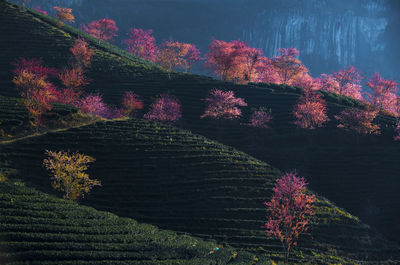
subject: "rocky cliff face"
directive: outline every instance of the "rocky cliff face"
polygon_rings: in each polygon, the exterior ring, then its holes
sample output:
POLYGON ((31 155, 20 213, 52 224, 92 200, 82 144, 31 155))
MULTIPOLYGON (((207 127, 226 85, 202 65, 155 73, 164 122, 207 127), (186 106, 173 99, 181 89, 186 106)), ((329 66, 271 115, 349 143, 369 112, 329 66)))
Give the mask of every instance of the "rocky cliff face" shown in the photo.
POLYGON ((269 55, 273 55, 278 47, 297 47, 302 53, 302 60, 316 73, 323 71, 331 71, 341 67, 355 64, 367 71, 371 71, 380 60, 386 49, 386 42, 383 37, 389 22, 387 15, 388 4, 386 0, 360 0, 354 1, 348 0, 351 4, 341 1, 315 0, 303 1, 302 5, 295 5, 296 1, 287 1, 295 4, 275 8, 270 4, 260 5, 256 13, 242 29, 242 38, 254 46, 260 47, 269 55))
POLYGON ((301 58, 315 76, 323 72, 331 72, 350 65, 355 65, 368 75, 380 70, 385 76, 398 77, 400 73, 400 64, 392 57, 400 55, 392 50, 399 42, 398 38, 388 35, 388 28, 397 22, 399 16, 393 8, 393 4, 397 0, 278 0, 261 1, 257 0, 221 0, 217 1, 203 0, 85 0, 32 0, 30 6, 40 5, 44 10, 51 10, 52 5, 71 6, 77 18, 77 25, 105 17, 115 19, 120 29, 120 35, 115 42, 119 46, 129 27, 153 28, 158 40, 173 38, 178 40, 194 42, 205 52, 212 37, 229 40, 241 38, 256 47, 262 48, 267 56, 273 56, 278 47, 297 47, 301 52, 301 58))

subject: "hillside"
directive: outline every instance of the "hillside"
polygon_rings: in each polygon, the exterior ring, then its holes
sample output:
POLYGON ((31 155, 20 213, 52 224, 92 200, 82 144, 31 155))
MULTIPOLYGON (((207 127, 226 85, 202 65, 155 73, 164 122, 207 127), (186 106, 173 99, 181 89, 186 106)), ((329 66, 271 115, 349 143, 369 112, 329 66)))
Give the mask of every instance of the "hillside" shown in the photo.
MULTIPOLYGON (((103 187, 94 189, 92 193, 83 203, 100 210, 112 212, 120 216, 130 217, 142 222, 154 224, 162 228, 189 233, 196 236, 214 239, 219 243, 226 244, 275 258, 282 254, 280 243, 274 240, 267 240, 262 228, 265 217, 264 201, 270 196, 275 178, 280 176, 280 172, 268 165, 245 154, 197 135, 172 127, 140 120, 100 122, 95 124, 25 139, 8 144, 0 145, 2 168, 12 172, 9 177, 18 177, 44 192, 53 193, 48 176, 41 165, 45 150, 77 150, 94 157, 97 161, 90 167, 90 174, 102 181, 103 187)), ((377 264, 400 259, 400 252, 398 246, 390 243, 356 218, 319 196, 316 215, 311 228, 312 237, 304 236, 301 241, 300 246, 295 252, 297 261, 326 263, 349 261, 347 262, 368 261, 377 264)))
MULTIPOLYGON (((400 222, 400 204, 395 200, 400 183, 396 176, 400 169, 399 159, 400 145, 392 141, 392 130, 397 120, 381 115, 379 120, 385 130, 382 137, 361 137, 357 140, 354 135, 335 128, 335 121, 331 121, 327 129, 317 130, 312 133, 296 129, 292 123, 291 109, 301 90, 283 86, 263 85, 240 86, 217 81, 206 77, 177 73, 172 75, 172 80, 168 80, 165 73, 156 66, 138 59, 111 45, 95 41, 91 44, 97 49, 90 75, 92 82, 87 91, 100 91, 107 101, 114 104, 119 104, 123 93, 128 90, 133 90, 144 97, 147 106, 157 94, 167 92, 175 94, 183 103, 183 120, 177 125, 242 150, 264 161, 268 161, 282 170, 297 168, 302 174, 309 176, 312 188, 348 210, 397 242, 400 237, 400 227, 396 224, 400 222), (226 123, 215 131, 216 124, 211 121, 198 119, 205 107, 202 100, 211 88, 225 88, 232 89, 249 103, 249 107, 244 109, 244 120, 234 123, 226 123), (271 108, 274 118, 271 130, 265 131, 248 128, 240 124, 246 122, 251 108, 261 106, 271 108)), ((11 83, 12 76, 10 64, 19 57, 40 57, 51 66, 60 67, 66 63, 68 51, 74 37, 83 36, 90 40, 94 39, 66 25, 61 31, 56 25, 55 20, 37 13, 23 10, 3 0, 0 5, 0 47, 3 51, 0 55, 0 86, 2 95, 17 95, 11 83), (24 39, 31 39, 28 44, 24 39)), ((328 102, 329 116, 333 120, 333 115, 346 106, 357 105, 354 101, 324 94, 328 102)))
MULTIPOLYGON (((41 166, 45 149, 62 149, 79 150, 95 157, 97 161, 91 172, 101 179, 104 187, 95 190, 85 203, 96 208, 157 225, 163 228, 191 233, 204 238, 214 238, 219 242, 254 251, 274 257, 282 251, 277 241, 267 241, 261 227, 266 216, 262 203, 269 198, 274 179, 280 172, 261 161, 267 161, 283 170, 296 168, 310 180, 312 189, 329 198, 341 207, 346 208, 396 240, 400 232, 398 227, 400 207, 396 199, 399 182, 395 177, 400 167, 398 163, 399 145, 391 140, 391 130, 395 122, 393 118, 382 116, 378 120, 389 129, 381 137, 361 137, 357 146, 352 134, 341 132, 332 122, 328 128, 311 133, 296 129, 292 124, 291 109, 301 90, 283 86, 261 85, 240 86, 214 80, 206 77, 177 73, 169 81, 165 72, 157 66, 138 59, 108 44, 100 43, 68 26, 58 29, 55 20, 0 0, 0 49, 0 95, 16 96, 16 92, 12 85, 11 63, 20 57, 42 58, 49 66, 60 67, 66 64, 68 51, 75 37, 83 36, 89 39, 96 52, 89 78, 93 81, 87 91, 100 91, 108 103, 119 104, 124 91, 132 90, 143 96, 147 105, 158 93, 171 92, 181 100, 183 107, 183 120, 177 125, 257 156, 257 160, 233 149, 181 130, 138 120, 134 121, 103 122, 62 132, 54 132, 41 136, 1 145, 1 167, 16 177, 21 178, 43 191, 51 192, 46 175, 41 166), (250 104, 244 111, 244 120, 217 126, 216 122, 198 119, 204 109, 203 99, 211 88, 230 88, 250 104), (267 131, 248 128, 244 125, 252 107, 270 107, 274 116, 273 129, 267 131)), ((372 264, 386 263, 399 259, 398 246, 391 244, 353 216, 321 197, 318 204, 318 213, 312 227, 313 239, 305 236, 296 255, 296 260, 323 264, 368 261, 372 264)), ((330 117, 341 109, 358 103, 348 99, 338 99, 333 95, 323 95, 329 102, 330 117)))
POLYGON ((131 219, 118 217, 110 213, 97 211, 92 208, 79 205, 75 203, 44 194, 34 189, 27 187, 19 181, 0 182, 0 263, 13 265, 22 264, 59 265, 64 264, 85 265, 83 264, 110 265, 135 264, 140 265, 160 264, 169 265, 197 264, 202 265, 227 264, 266 264, 271 264, 261 257, 259 262, 253 263, 255 256, 249 253, 241 251, 237 252, 232 247, 222 248, 216 242, 206 241, 186 235, 179 235, 170 231, 160 230, 153 226, 139 223, 131 219), (236 258, 232 258, 236 252, 236 258))

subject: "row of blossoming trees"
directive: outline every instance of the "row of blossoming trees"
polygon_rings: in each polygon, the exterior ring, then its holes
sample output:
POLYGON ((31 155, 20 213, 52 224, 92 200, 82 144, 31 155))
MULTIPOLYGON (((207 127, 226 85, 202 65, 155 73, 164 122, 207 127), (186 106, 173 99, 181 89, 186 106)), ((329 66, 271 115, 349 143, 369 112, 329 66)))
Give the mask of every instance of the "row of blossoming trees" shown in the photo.
MULTIPOLYGON (((317 78, 311 77, 309 71, 298 58, 299 52, 296 48, 278 49, 278 55, 272 58, 266 57, 260 49, 250 47, 247 43, 237 40, 228 42, 221 40, 213 40, 209 46, 209 52, 202 59, 199 49, 193 44, 168 40, 158 46, 151 30, 131 28, 127 34, 128 38, 122 41, 127 51, 148 61, 157 62, 167 70, 169 76, 172 71, 180 68, 188 72, 197 61, 205 60, 204 67, 211 70, 214 74, 223 80, 241 83, 256 82, 283 84, 314 90, 323 90, 364 101, 379 110, 385 110, 394 115, 398 115, 400 111, 400 98, 397 94, 398 90, 397 83, 393 81, 384 79, 379 73, 375 73, 365 84, 368 90, 363 90, 361 81, 363 78, 357 69, 353 66, 347 68, 331 74, 322 74, 317 78)), ((81 26, 85 32, 101 41, 112 41, 117 34, 118 28, 114 20, 105 18, 81 26)), ((53 7, 57 12, 56 16, 60 22, 74 22, 71 9, 58 7, 53 7)), ((48 14, 37 6, 36 11, 48 14)))

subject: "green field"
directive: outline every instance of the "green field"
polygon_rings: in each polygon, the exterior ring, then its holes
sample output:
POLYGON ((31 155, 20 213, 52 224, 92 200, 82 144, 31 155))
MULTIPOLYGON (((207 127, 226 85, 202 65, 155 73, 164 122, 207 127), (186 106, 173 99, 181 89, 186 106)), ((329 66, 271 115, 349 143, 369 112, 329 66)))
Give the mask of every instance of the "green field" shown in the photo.
MULTIPOLYGON (((169 80, 166 73, 156 65, 137 59, 112 45, 101 43, 69 26, 58 28, 55 20, 32 11, 22 9, 5 1, 0 0, 0 94, 6 96, 18 95, 12 84, 12 62, 20 57, 41 58, 50 66, 61 68, 68 62, 68 50, 76 37, 81 36, 89 39, 96 50, 89 76, 92 81, 87 90, 93 92, 100 92, 108 103, 119 104, 125 91, 132 90, 142 95, 147 106, 160 93, 169 92, 177 96, 182 103, 183 119, 176 125, 199 135, 176 128, 139 120, 101 122, 0 145, 0 167, 12 178, 19 178, 43 192, 53 193, 49 180, 41 165, 45 150, 78 150, 96 158, 91 174, 102 181, 103 187, 95 189, 84 203, 95 208, 156 225, 162 228, 188 233, 207 239, 212 238, 218 242, 279 260, 282 254, 279 242, 266 239, 261 227, 265 218, 263 202, 269 199, 274 179, 282 173, 264 162, 270 163, 283 171, 296 169, 310 181, 312 190, 349 211, 352 215, 320 196, 318 203, 317 215, 312 224, 312 237, 304 236, 291 261, 313 264, 395 264, 400 258, 399 248, 371 229, 366 223, 395 240, 399 239, 400 205, 397 200, 400 145, 392 141, 392 131, 397 120, 381 115, 378 120, 383 129, 383 136, 359 137, 336 128, 334 120, 326 127, 312 132, 296 129, 292 122, 291 110, 302 90, 291 87, 267 84, 237 85, 201 76, 177 73, 169 80), (212 88, 232 89, 250 105, 243 110, 243 120, 222 123, 199 118, 205 107, 203 99, 212 88), (271 130, 260 130, 244 126, 253 108, 270 107, 274 118, 271 130), (237 150, 243 151, 259 159, 255 159, 237 150), (361 221, 353 215, 361 217, 361 221)), ((19 130, 28 117, 20 105, 16 107, 16 99, 1 96, 0 122, 9 122, 11 130, 19 130)), ((360 106, 359 102, 325 93, 330 118, 345 107, 360 106)), ((14 225, 7 221, 5 225, 14 225)), ((242 254, 251 259, 249 254, 242 254)))

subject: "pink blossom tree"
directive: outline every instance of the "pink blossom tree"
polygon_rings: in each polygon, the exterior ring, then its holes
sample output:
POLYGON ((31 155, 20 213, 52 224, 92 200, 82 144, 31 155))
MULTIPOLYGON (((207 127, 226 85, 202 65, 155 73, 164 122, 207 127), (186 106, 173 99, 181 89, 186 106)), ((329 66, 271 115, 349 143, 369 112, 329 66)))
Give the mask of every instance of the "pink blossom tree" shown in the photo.
POLYGON ((397 96, 396 94, 398 90, 397 83, 391 80, 387 80, 381 77, 380 73, 375 73, 373 76, 366 84, 372 91, 372 93, 368 94, 367 99, 371 105, 379 109, 383 109, 393 113, 397 113, 397 96))
POLYGON ((265 129, 269 128, 269 124, 273 118, 270 112, 268 112, 262 109, 261 109, 253 112, 250 117, 249 122, 247 125, 251 127, 258 128, 265 128, 265 129))
POLYGON ((338 120, 339 124, 337 127, 346 129, 347 130, 351 130, 356 132, 360 134, 369 134, 376 135, 380 134, 380 129, 379 125, 373 123, 373 121, 377 115, 378 111, 370 109, 363 109, 353 108, 351 109, 346 109, 342 111, 339 115, 334 116, 336 120, 338 120))
POLYGON ((266 57, 264 57, 256 67, 256 72, 254 78, 254 82, 272 83, 279 84, 281 83, 280 77, 277 70, 274 65, 272 60, 266 57))
POLYGON ((125 114, 129 116, 134 116, 138 110, 144 109, 143 108, 143 103, 139 95, 136 94, 130 91, 129 92, 125 92, 125 94, 123 98, 123 103, 122 103, 125 114))
POLYGON ((273 64, 278 74, 280 79, 280 83, 286 84, 290 85, 293 80, 300 75, 308 72, 308 70, 297 57, 298 57, 300 53, 297 49, 292 47, 288 49, 284 48, 278 49, 279 55, 272 59, 273 64))
POLYGON ((126 50, 131 53, 138 57, 142 58, 146 60, 154 62, 156 59, 157 49, 154 36, 152 35, 153 31, 151 30, 146 30, 134 28, 131 28, 127 34, 129 38, 122 41, 126 46, 126 50))
POLYGON ((41 7, 40 6, 36 6, 34 9, 35 11, 41 13, 45 15, 48 15, 47 11, 41 10, 41 7))
POLYGON ((280 240, 286 253, 285 258, 287 264, 292 247, 297 246, 297 241, 300 235, 309 230, 310 217, 315 214, 313 206, 316 199, 315 195, 310 195, 306 194, 307 181, 302 177, 298 177, 296 172, 291 172, 285 174, 282 178, 277 179, 275 187, 273 189, 273 194, 269 202, 265 202, 267 209, 267 221, 263 227, 268 236, 275 238, 280 240))
POLYGON ((209 51, 206 55, 206 60, 205 67, 211 70, 216 75, 223 80, 230 81, 236 81, 240 83, 251 82, 256 80, 256 75, 257 67, 261 65, 264 58, 261 51, 255 48, 249 47, 247 43, 237 40, 228 42, 220 40, 213 40, 209 47, 208 46, 209 51))
POLYGON ((233 91, 224 91, 217 89, 213 89, 215 90, 211 90, 205 100, 207 105, 205 112, 201 117, 202 118, 209 117, 215 119, 227 119, 232 120, 241 117, 241 111, 239 107, 247 106, 247 103, 241 98, 236 98, 233 91))
POLYGON ((181 110, 181 106, 179 101, 174 95, 163 94, 158 98, 151 104, 148 112, 144 116, 145 119, 152 120, 156 120, 162 122, 169 123, 173 123, 177 121, 182 117, 181 110))
POLYGON ((353 65, 349 67, 339 71, 332 74, 332 77, 337 81, 339 85, 339 89, 338 93, 341 97, 343 95, 361 100, 362 100, 361 90, 362 90, 360 83, 361 83, 361 79, 363 78, 359 72, 353 65))
POLYGON ((316 92, 309 90, 305 90, 303 95, 299 98, 293 110, 293 114, 296 120, 294 122, 298 127, 308 129, 314 129, 318 127, 322 127, 329 119, 326 113, 327 109, 325 100, 322 99, 316 92))
POLYGON ((116 36, 117 36, 118 27, 116 25, 115 21, 111 19, 103 18, 105 19, 102 19, 90 22, 89 25, 83 25, 83 30, 88 34, 98 39, 100 44, 100 41, 106 41, 111 40, 116 36))
POLYGON ((84 113, 94 116, 97 116, 102 117, 107 110, 107 106, 106 105, 103 101, 102 96, 97 94, 90 94, 80 100, 79 104, 80 110, 84 113))

